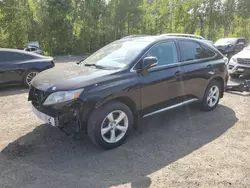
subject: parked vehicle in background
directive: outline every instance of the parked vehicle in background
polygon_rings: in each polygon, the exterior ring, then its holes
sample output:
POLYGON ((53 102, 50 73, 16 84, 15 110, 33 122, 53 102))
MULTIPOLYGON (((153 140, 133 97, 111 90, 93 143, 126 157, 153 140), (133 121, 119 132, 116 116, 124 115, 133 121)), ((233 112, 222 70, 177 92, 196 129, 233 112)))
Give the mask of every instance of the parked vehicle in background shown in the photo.
POLYGON ((169 34, 164 34, 161 36, 175 36, 184 37, 198 39, 208 44, 213 45, 213 41, 205 39, 204 37, 198 35, 190 34, 175 33, 167 33, 169 34))
POLYGON ((237 78, 241 75, 250 75, 250 46, 249 46, 247 47, 246 47, 240 52, 233 56, 229 62, 228 66, 228 70, 231 77, 233 78, 237 78))
POLYGON ((34 53, 30 53, 22 50, 12 49, 8 49, 0 48, 0 84, 24 84, 25 86, 29 86, 32 79, 40 72, 50 68, 54 67, 54 65, 53 58, 51 57, 42 56, 34 53))
POLYGON ((231 59, 231 57, 244 49, 244 46, 245 48, 247 44, 247 40, 243 38, 224 38, 217 40, 214 44, 214 46, 223 54, 230 59, 231 59))
POLYGON ((154 36, 121 39, 107 45, 88 57, 78 65, 76 64, 44 71, 35 77, 32 81, 28 100, 31 101, 33 110, 37 117, 48 123, 69 133, 78 133, 82 130, 86 130, 91 141, 98 146, 107 149, 111 149, 119 146, 124 143, 130 132, 140 118, 149 116, 192 103, 198 102, 202 110, 209 111, 215 109, 219 101, 223 96, 225 87, 228 79, 227 65, 227 59, 214 47, 198 40, 184 37, 154 36))
POLYGON ((29 46, 25 48, 24 51, 36 53, 42 55, 44 55, 44 52, 40 49, 35 46, 29 46))
POLYGON ((28 42, 28 43, 25 49, 23 50, 30 52, 36 53, 42 55, 44 55, 44 53, 40 48, 39 42, 37 41, 32 41, 28 42))

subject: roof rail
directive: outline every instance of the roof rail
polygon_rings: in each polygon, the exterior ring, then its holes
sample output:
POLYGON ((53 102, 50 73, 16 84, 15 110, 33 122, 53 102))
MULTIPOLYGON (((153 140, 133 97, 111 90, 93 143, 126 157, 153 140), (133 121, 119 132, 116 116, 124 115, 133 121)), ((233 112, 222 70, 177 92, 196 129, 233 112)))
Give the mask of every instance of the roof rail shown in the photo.
POLYGON ((192 34, 188 34, 178 33, 166 33, 168 34, 163 34, 159 35, 162 37, 167 36, 177 36, 184 37, 193 38, 200 39, 204 40, 205 38, 201 36, 192 34))
POLYGON ((129 35, 121 38, 121 39, 132 38, 139 37, 150 36, 152 35, 141 34, 137 34, 139 35, 129 35))

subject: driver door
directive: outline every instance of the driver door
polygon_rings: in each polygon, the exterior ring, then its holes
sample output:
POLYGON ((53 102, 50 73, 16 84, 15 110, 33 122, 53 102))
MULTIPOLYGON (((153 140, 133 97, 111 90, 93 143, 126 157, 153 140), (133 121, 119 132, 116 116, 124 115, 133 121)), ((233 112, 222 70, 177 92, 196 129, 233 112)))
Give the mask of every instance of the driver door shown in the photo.
POLYGON ((143 58, 151 56, 155 57, 159 60, 157 66, 148 70, 148 74, 142 77, 141 95, 142 115, 146 115, 153 112, 167 107, 178 103, 183 100, 182 81, 181 77, 183 70, 178 62, 178 55, 176 45, 174 41, 167 41, 165 42, 157 43, 151 48, 143 58))

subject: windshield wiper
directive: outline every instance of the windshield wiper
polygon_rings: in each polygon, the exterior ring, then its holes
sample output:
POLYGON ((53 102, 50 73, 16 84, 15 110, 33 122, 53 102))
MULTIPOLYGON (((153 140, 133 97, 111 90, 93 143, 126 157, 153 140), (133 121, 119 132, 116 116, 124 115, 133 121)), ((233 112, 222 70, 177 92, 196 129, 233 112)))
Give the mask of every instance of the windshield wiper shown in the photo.
POLYGON ((89 67, 93 66, 99 69, 110 69, 110 68, 98 65, 94 64, 84 64, 84 65, 89 67))

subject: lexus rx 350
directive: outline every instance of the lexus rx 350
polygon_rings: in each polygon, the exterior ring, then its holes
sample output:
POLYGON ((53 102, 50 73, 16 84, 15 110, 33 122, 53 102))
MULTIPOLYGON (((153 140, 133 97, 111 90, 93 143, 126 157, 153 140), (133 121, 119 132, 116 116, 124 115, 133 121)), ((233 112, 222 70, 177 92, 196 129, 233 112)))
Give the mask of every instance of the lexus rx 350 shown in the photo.
POLYGON ((184 37, 162 36, 146 36, 120 39, 109 44, 88 57, 79 64, 56 68, 42 72, 35 77, 32 81, 29 93, 29 101, 31 101, 34 113, 41 119, 46 122, 67 132, 79 133, 84 129, 87 133, 89 138, 96 145, 106 149, 112 149, 124 143, 132 128, 136 126, 140 119, 178 107, 192 103, 198 102, 202 110, 209 111, 215 109, 223 95, 228 76, 226 65, 228 61, 223 56, 216 48, 197 39, 193 39, 184 37))

